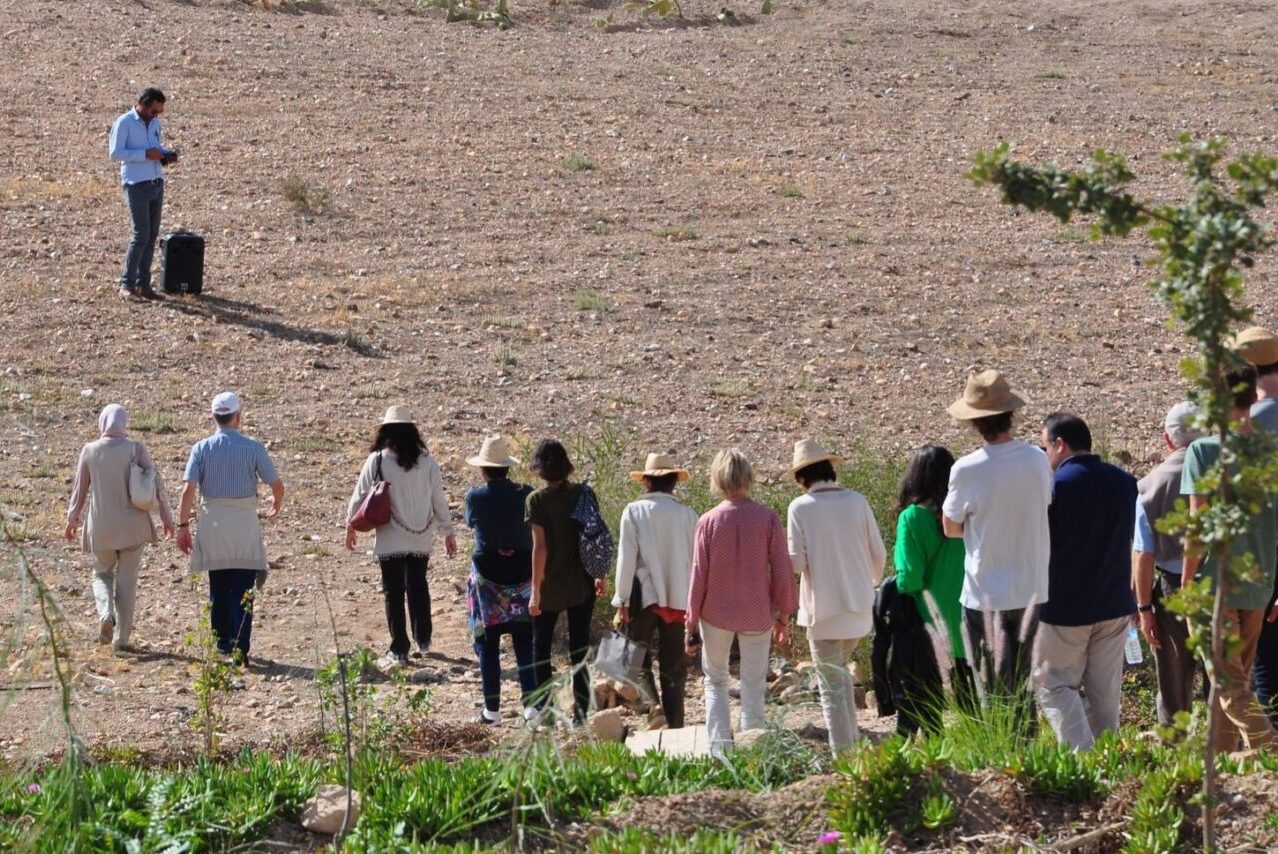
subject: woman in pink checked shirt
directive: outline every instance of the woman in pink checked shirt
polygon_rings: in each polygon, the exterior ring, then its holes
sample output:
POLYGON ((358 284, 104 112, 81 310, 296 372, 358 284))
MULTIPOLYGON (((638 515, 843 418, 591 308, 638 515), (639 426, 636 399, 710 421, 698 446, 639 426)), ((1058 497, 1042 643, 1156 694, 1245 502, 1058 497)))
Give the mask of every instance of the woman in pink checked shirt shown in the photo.
POLYGON ((698 521, 687 617, 689 655, 701 652, 708 733, 712 755, 722 757, 733 743, 729 703, 729 655, 734 636, 740 647, 741 731, 765 727, 764 704, 771 638, 783 646, 787 639, 789 622, 797 609, 797 590, 785 535, 778 514, 748 497, 753 481, 752 468, 739 449, 720 451, 711 462, 710 477, 712 489, 725 500, 698 521))

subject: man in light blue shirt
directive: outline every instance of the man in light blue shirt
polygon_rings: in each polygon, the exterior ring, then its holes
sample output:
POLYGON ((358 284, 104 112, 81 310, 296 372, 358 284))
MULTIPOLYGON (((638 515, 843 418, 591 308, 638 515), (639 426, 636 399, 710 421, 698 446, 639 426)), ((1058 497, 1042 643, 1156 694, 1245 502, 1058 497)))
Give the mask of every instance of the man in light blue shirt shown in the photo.
POLYGON ((1167 608, 1165 600, 1180 589, 1183 566, 1183 542, 1179 536, 1157 533, 1155 526, 1162 517, 1173 511, 1181 496, 1180 485, 1188 446, 1202 434, 1194 425, 1195 407, 1191 402, 1181 402, 1171 409, 1165 416, 1162 435, 1169 452, 1163 462, 1139 481, 1132 549, 1132 580, 1137 606, 1139 627, 1154 652, 1158 684, 1157 713, 1160 725, 1173 726, 1177 713, 1191 709, 1195 676, 1195 657, 1188 647, 1188 626, 1182 618, 1167 608))
POLYGON ((164 185, 163 166, 175 162, 177 154, 162 145, 160 115, 164 112, 165 94, 159 89, 147 88, 139 96, 136 106, 116 119, 109 135, 109 152, 111 159, 121 163, 121 181, 132 224, 132 238, 127 251, 121 279, 120 295, 127 299, 139 297, 158 300, 159 294, 151 287, 151 268, 155 245, 160 229, 164 185))

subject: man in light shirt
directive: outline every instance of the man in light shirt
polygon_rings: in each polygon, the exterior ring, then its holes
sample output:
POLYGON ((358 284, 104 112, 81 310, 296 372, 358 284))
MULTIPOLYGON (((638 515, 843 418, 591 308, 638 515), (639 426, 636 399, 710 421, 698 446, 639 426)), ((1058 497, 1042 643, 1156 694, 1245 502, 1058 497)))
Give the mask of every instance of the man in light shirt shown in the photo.
POLYGON ((698 515, 672 495, 675 486, 689 477, 688 469, 678 467, 670 455, 649 453, 643 470, 631 472, 631 478, 643 484, 645 493, 624 508, 621 519, 613 606, 618 608, 618 622, 627 626, 630 638, 647 646, 643 664, 643 676, 649 693, 656 698, 656 686, 653 674, 653 638, 655 633, 660 682, 661 715, 669 728, 683 728, 687 663, 684 628, 698 515))
POLYGON ((1048 598, 1048 567, 1050 555, 1048 511, 1052 493, 1052 475, 1045 452, 1012 437, 1013 413, 1025 404, 998 371, 988 370, 970 375, 963 395, 946 410, 954 419, 969 422, 983 440, 982 446, 953 464, 941 522, 947 536, 963 539, 965 546, 965 577, 961 597, 969 643, 968 660, 974 663, 988 693, 1025 706, 1022 721, 1028 727, 1033 725, 1032 702, 1026 692, 1034 637, 1037 627, 1037 606, 1048 598))
POLYGON ((124 298, 160 299, 159 294, 151 287, 151 269, 155 245, 160 229, 164 189, 163 166, 175 162, 177 153, 163 146, 160 117, 164 110, 166 97, 158 88, 146 88, 139 96, 136 106, 115 119, 109 138, 109 154, 111 159, 121 163, 121 182, 132 225, 132 237, 126 254, 119 293, 124 298))

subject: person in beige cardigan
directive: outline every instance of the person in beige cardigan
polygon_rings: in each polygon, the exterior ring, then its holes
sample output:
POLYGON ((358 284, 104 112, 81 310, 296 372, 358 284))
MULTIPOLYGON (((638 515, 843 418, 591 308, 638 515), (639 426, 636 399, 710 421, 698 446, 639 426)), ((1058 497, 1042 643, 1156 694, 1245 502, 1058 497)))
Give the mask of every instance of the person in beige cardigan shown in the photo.
POLYGON ((143 546, 159 541, 151 514, 132 505, 128 493, 130 466, 135 459, 142 467, 155 471, 156 498, 165 538, 171 538, 176 529, 160 475, 145 446, 126 437, 128 418, 126 409, 116 403, 103 408, 98 421, 100 438, 83 446, 69 503, 64 537, 73 541, 83 518, 82 549, 94 557, 93 590, 99 618, 99 643, 111 643, 116 651, 131 651, 130 638, 134 617, 137 583, 143 546))

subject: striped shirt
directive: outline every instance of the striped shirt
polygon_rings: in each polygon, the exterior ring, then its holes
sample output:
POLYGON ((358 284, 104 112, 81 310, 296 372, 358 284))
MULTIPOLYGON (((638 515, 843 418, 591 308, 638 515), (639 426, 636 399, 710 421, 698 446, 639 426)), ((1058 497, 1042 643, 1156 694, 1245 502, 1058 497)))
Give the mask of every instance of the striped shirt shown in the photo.
POLYGON ((267 484, 275 483, 279 477, 266 449, 261 443, 242 435, 235 429, 220 427, 215 434, 194 444, 185 469, 184 481, 197 483, 202 496, 207 499, 256 497, 258 479, 267 484))
POLYGON ((797 590, 786 538, 778 515, 770 509, 749 499, 723 502, 700 518, 697 526, 695 551, 689 595, 687 623, 694 631, 701 620, 718 628, 736 632, 765 631, 779 618, 788 620, 797 610, 797 590))

